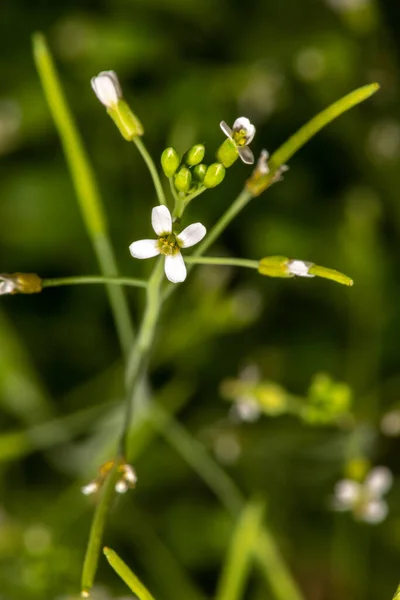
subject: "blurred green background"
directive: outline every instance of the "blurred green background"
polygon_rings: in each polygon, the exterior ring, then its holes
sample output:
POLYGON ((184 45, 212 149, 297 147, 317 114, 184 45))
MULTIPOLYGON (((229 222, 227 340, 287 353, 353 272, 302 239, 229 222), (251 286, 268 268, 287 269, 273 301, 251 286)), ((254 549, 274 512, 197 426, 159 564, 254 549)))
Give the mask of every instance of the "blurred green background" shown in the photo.
MULTIPOLYGON (((33 271, 46 278, 99 272, 82 222, 59 141, 31 58, 31 33, 41 29, 49 38, 68 98, 95 169, 104 200, 121 272, 128 276, 148 276, 153 261, 132 261, 127 245, 150 234, 149 214, 156 201, 150 177, 134 146, 123 141, 90 88, 90 77, 105 69, 117 70, 126 96, 146 128, 145 140, 157 164, 163 148, 174 144, 181 153, 198 141, 207 145, 209 161, 224 138, 218 124, 246 114, 258 128, 252 147, 257 156, 263 147, 271 151, 322 108, 358 86, 375 81, 382 85, 380 92, 330 125, 293 158, 284 180, 253 201, 224 234, 210 254, 255 258, 279 253, 338 269, 355 278, 353 289, 322 280, 272 280, 246 270, 198 268, 166 308, 150 370, 158 399, 174 409, 185 427, 227 471, 247 497, 257 493, 268 501, 267 520, 307 600, 391 599, 400 577, 400 487, 396 480, 400 427, 382 427, 382 417, 400 407, 399 338, 400 123, 399 98, 400 5, 394 0, 246 0, 177 0, 41 1, 3 0, 0 9, 0 272, 33 271), (292 394, 305 397, 314 374, 322 372, 349 385, 353 394, 354 427, 310 426, 291 416, 262 417, 255 423, 239 423, 230 417, 230 404, 221 398, 220 381, 237 375, 246 364, 257 364, 263 380, 276 382, 292 394), (375 527, 330 510, 333 488, 355 457, 390 466, 396 481, 388 496, 389 516, 375 527)), ((79 591, 79 579, 94 503, 80 494, 80 487, 95 476, 97 467, 112 454, 121 423, 122 371, 119 348, 105 292, 101 286, 49 289, 37 296, 2 297, 0 310, 0 600, 67 600, 79 591)), ((105 541, 132 566, 161 600, 211 597, 232 532, 232 519, 207 487, 165 438, 149 428, 134 451, 139 486, 115 503, 105 541)), ((240 162, 230 169, 223 184, 192 202, 187 222, 200 220, 209 229, 238 194, 251 170, 240 162)), ((127 591, 102 559, 94 598, 121 598, 127 591)), ((256 567, 246 598, 260 600, 274 598, 256 567)), ((137 320, 143 307, 143 291, 128 289, 129 301, 137 320)))

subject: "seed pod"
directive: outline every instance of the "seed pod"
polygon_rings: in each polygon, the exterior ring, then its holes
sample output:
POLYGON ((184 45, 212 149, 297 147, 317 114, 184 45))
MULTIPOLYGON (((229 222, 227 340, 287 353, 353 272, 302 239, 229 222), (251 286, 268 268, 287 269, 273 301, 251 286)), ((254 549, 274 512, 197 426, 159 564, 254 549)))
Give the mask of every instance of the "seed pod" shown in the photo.
POLYGON ((178 191, 181 192, 187 193, 191 187, 192 181, 192 175, 189 169, 183 166, 176 174, 174 180, 175 186, 178 191))
POLYGON ((203 185, 208 188, 213 188, 220 184, 223 180, 225 176, 225 169, 223 165, 219 163, 214 163, 208 167, 203 181, 203 185))
POLYGON ((179 155, 176 150, 172 147, 167 147, 163 152, 161 156, 161 165, 165 175, 169 178, 173 176, 178 168, 180 163, 179 155))
POLYGON ((194 167, 193 172, 194 179, 198 181, 203 182, 208 166, 203 163, 200 164, 194 167))
POLYGON ((228 138, 222 144, 219 148, 216 155, 217 160, 221 163, 227 168, 234 164, 237 159, 239 155, 237 147, 235 143, 232 139, 228 138))
POLYGON ((199 164, 203 160, 205 153, 205 147, 201 144, 197 144, 188 150, 184 155, 182 161, 189 166, 194 166, 199 164))

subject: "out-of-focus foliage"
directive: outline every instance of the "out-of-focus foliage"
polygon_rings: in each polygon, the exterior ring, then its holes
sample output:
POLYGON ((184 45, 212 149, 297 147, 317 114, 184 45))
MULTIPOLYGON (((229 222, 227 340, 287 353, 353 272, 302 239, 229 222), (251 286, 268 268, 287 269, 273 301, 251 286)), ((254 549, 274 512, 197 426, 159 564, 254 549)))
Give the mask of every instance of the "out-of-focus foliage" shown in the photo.
MULTIPOLYGON (((307 600, 391 598, 399 580, 400 523, 398 469, 399 338, 400 220, 399 8, 395 0, 286 0, 274 3, 261 0, 119 0, 94 2, 3 0, 0 23, 0 272, 36 272, 45 277, 97 273, 97 265, 83 226, 58 139, 31 59, 30 36, 38 28, 48 35, 68 97, 98 177, 121 270, 125 275, 147 276, 152 265, 130 258, 128 244, 149 235, 149 214, 156 201, 150 178, 134 146, 123 140, 90 89, 90 78, 103 69, 117 70, 127 98, 144 125, 146 142, 157 162, 164 147, 173 146, 181 153, 195 143, 205 143, 209 158, 224 139, 218 124, 246 114, 258 128, 252 147, 256 157, 264 147, 272 151, 317 111, 357 86, 378 80, 382 91, 319 133, 292 161, 283 181, 253 201, 220 239, 213 253, 256 258, 271 255, 288 255, 342 270, 355 280, 351 289, 322 280, 272 280, 251 271, 198 267, 167 306, 152 358, 151 373, 157 396, 226 469, 246 496, 258 494, 267 499, 269 523, 307 600), (234 377, 249 363, 257 365, 261 378, 316 409, 309 421, 324 421, 317 412, 325 402, 346 412, 352 395, 351 417, 336 423, 306 423, 291 415, 263 416, 254 423, 238 422, 221 396, 221 381, 234 377), (396 478, 388 497, 389 515, 381 525, 371 526, 330 510, 334 484, 346 474, 346 465, 358 459, 389 466, 396 478)), ((0 600, 75 599, 94 505, 80 494, 80 486, 93 478, 99 465, 113 454, 122 419, 120 404, 123 398, 121 359, 104 288, 95 286, 50 289, 36 296, 2 297, 0 312, 0 600)), ((158 599, 203 598, 212 594, 235 525, 206 486, 159 434, 144 425, 132 445, 139 486, 114 504, 105 539, 132 567, 158 599)), ((200 220, 209 229, 241 189, 251 170, 239 162, 229 170, 223 184, 192 202, 189 222, 200 220)), ((102 559, 96 599, 116 598, 128 593, 102 559)), ((273 598, 256 570, 247 596, 255 600, 273 598)), ((143 307, 143 291, 129 289, 129 299, 136 318, 143 307)))

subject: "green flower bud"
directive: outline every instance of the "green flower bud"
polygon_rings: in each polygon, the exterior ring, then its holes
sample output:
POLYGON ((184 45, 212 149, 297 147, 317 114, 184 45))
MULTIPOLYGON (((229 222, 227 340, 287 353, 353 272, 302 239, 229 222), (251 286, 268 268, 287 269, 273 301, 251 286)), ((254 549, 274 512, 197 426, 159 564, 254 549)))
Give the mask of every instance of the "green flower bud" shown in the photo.
POLYGON ((135 137, 143 135, 144 131, 143 127, 137 116, 132 112, 128 104, 121 97, 116 104, 107 108, 107 112, 117 126, 124 139, 131 142, 135 137))
POLYGON ((272 256, 270 257, 266 257, 260 260, 258 269, 259 273, 266 276, 287 278, 293 276, 289 271, 288 267, 288 263, 289 259, 283 256, 272 256))
POLYGON ((229 168, 238 159, 239 155, 238 151, 237 146, 233 140, 228 137, 222 144, 219 148, 216 155, 217 160, 225 166, 223 167, 229 168))
POLYGON ((184 155, 182 161, 186 164, 190 166, 194 166, 199 164, 203 160, 205 153, 205 147, 201 144, 197 144, 188 150, 184 155))
POLYGON ((225 170, 224 166, 220 163, 214 163, 208 167, 203 181, 203 185, 208 188, 213 188, 220 184, 223 180, 225 176, 225 170))
POLYGON ((202 182, 204 181, 204 179, 208 166, 203 163, 200 164, 194 167, 193 171, 193 175, 196 180, 202 182))
POLYGON ((42 280, 36 273, 17 273, 9 274, 4 273, 0 275, 0 295, 7 294, 17 294, 15 293, 30 294, 42 292, 42 280))
POLYGON ((164 150, 161 156, 161 165, 165 175, 169 178, 173 176, 178 168, 180 163, 179 156, 177 152, 173 147, 169 147, 164 150))
POLYGON ((192 175, 189 169, 185 167, 183 167, 176 173, 174 181, 176 189, 180 192, 187 193, 191 187, 192 181, 192 175))

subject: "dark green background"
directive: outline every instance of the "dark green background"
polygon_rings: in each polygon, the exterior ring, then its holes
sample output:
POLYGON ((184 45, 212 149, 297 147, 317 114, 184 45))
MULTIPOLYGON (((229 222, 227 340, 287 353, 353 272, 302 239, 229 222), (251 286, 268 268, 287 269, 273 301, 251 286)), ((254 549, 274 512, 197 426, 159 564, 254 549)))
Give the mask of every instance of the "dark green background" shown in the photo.
MULTIPOLYGON (((379 433, 380 417, 399 403, 400 263, 399 255, 400 203, 399 31, 400 11, 397 0, 359 0, 357 9, 334 9, 334 0, 245 0, 115 0, 107 2, 46 2, 3 0, 0 7, 0 272, 33 271, 45 277, 98 273, 98 268, 81 219, 59 141, 33 65, 29 36, 39 29, 47 35, 71 106, 98 177, 122 274, 145 277, 154 261, 133 261, 127 245, 150 234, 149 210, 157 203, 150 177, 134 146, 123 141, 90 88, 90 77, 107 68, 118 72, 126 97, 146 127, 145 140, 156 162, 165 146, 174 144, 180 152, 198 141, 207 144, 209 162, 223 138, 218 122, 245 114, 258 126, 252 147, 256 155, 265 147, 271 151, 320 109, 358 86, 378 80, 383 88, 377 95, 330 125, 292 159, 284 181, 253 201, 224 234, 211 253, 253 258, 279 253, 339 269, 355 279, 355 287, 345 288, 323 280, 269 280, 251 271, 198 269, 167 305, 153 358, 152 375, 156 390, 173 380, 173 400, 185 404, 178 418, 213 454, 218 439, 225 435, 240 441, 241 456, 226 468, 247 496, 257 492, 268 500, 268 521, 307 600, 390 599, 400 578, 400 489, 396 482, 389 496, 390 516, 381 526, 368 526, 329 511, 329 496, 345 469, 348 434, 334 427, 308 427, 293 418, 263 418, 254 425, 235 425, 227 419, 229 407, 219 393, 220 382, 249 362, 257 362, 264 376, 303 396, 313 375, 322 371, 352 386, 362 454, 372 462, 398 470, 398 441, 379 433)), ((63 599, 76 592, 94 504, 79 494, 79 486, 95 476, 97 466, 109 457, 120 426, 109 418, 106 407, 85 415, 73 426, 64 421, 49 431, 31 427, 87 408, 123 400, 120 354, 104 289, 94 286, 48 290, 39 296, 2 297, 0 316, 0 600, 63 599)), ((119 500, 112 514, 106 542, 125 558, 161 600, 183 599, 180 568, 211 596, 232 530, 232 522, 205 485, 158 435, 135 462, 139 477, 138 489, 119 500)), ((200 220, 209 229, 240 191, 251 169, 235 163, 222 185, 192 202, 187 222, 200 220)), ((103 560, 98 579, 110 589, 110 599, 127 592, 103 560)), ((273 598, 256 569, 247 598, 258 600, 273 598)), ((143 307, 143 292, 130 289, 128 295, 136 318, 143 307)))

